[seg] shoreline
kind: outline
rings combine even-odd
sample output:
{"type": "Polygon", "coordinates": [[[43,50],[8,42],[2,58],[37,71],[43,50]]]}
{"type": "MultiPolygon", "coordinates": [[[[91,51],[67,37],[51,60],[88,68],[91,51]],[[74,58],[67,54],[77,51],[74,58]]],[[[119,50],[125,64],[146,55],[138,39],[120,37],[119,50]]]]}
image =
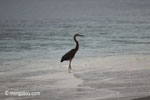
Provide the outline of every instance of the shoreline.
{"type": "MultiPolygon", "coordinates": [[[[150,100],[150,95],[149,97],[150,90],[149,85],[150,81],[149,77],[150,65],[149,60],[150,56],[140,55],[123,55],[115,56],[91,58],[77,58],[73,61],[72,66],[72,73],[68,73],[68,62],[63,63],[59,63],[57,59],[49,61],[49,59],[36,60],[31,62],[27,64],[25,61],[8,64],[7,67],[11,67],[15,70],[8,70],[0,74],[2,79],[1,85],[1,92],[5,89],[10,90],[10,89],[14,91],[18,89],[19,90],[38,91],[42,92],[40,97],[35,97],[34,99],[40,100],[45,98],[45,100],[54,99],[52,100],[57,100],[61,97],[61,100],[70,100],[71,97],[74,100],[85,100],[91,99],[106,100],[118,100],[116,99],[125,100],[150,100]],[[4,84],[6,86],[2,86],[4,84]]],[[[19,97],[17,98],[24,99],[28,97],[19,97]]],[[[12,97],[12,99],[16,99],[16,97],[12,97]]],[[[0,95],[2,97],[4,95],[0,95]]]]}

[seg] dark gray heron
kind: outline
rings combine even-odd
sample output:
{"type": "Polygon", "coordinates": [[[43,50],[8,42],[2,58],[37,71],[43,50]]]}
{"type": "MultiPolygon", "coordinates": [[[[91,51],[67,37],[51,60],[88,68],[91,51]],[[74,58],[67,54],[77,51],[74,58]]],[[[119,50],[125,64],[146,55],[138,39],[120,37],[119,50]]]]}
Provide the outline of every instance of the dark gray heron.
{"type": "Polygon", "coordinates": [[[77,36],[82,36],[84,35],[76,34],[74,36],[74,40],[76,44],[76,47],[68,52],[63,56],[62,55],[61,62],[65,61],[69,61],[69,65],[68,72],[70,72],[71,68],[71,64],[72,60],[74,57],[79,48],[79,44],[77,40],[76,39],[77,36]]]}

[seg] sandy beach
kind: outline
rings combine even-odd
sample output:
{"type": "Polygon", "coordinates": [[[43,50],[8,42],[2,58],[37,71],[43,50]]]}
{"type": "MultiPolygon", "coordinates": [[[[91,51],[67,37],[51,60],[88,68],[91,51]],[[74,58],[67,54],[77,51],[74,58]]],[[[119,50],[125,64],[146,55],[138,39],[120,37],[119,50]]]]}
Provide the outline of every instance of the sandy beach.
{"type": "MultiPolygon", "coordinates": [[[[73,69],[72,73],[68,73],[68,62],[61,64],[55,60],[51,61],[47,60],[34,61],[27,64],[24,62],[17,63],[17,65],[13,62],[9,65],[6,66],[14,66],[19,66],[20,64],[20,68],[9,71],[1,72],[0,75],[1,80],[0,91],[3,94],[0,94],[0,98],[3,98],[3,100],[15,100],[17,99],[22,100],[26,99],[31,100],[42,100],[40,99],[49,100],[105,100],[143,100],[143,99],[133,99],[138,98],[150,95],[150,80],[149,76],[150,66],[149,59],[150,61],[150,56],[146,56],[138,55],[139,56],[131,55],[126,55],[122,56],[112,56],[108,57],[90,58],[84,58],[76,59],[73,63],[73,69]],[[41,95],[37,96],[8,96],[4,95],[6,90],[9,91],[39,91],[41,95]]],[[[149,99],[144,99],[144,100],[148,100],[149,99]]]]}

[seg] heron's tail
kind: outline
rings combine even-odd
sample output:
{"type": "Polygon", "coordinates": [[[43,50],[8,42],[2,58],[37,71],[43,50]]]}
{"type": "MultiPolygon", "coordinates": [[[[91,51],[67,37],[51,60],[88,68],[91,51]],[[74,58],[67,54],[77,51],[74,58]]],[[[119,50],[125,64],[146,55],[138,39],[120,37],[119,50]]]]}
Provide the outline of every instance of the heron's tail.
{"type": "Polygon", "coordinates": [[[60,62],[63,62],[63,60],[62,58],[60,62]]]}

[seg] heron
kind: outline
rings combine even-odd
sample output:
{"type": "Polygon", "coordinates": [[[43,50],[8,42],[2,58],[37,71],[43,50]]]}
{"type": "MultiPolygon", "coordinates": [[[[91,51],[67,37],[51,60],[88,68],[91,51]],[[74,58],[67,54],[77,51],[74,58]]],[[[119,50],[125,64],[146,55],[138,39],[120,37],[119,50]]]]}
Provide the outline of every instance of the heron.
{"type": "Polygon", "coordinates": [[[69,61],[68,73],[69,72],[70,72],[71,69],[72,71],[71,64],[71,63],[73,59],[79,48],[79,44],[76,38],[78,36],[84,37],[83,36],[85,35],[81,35],[77,33],[76,33],[73,38],[76,44],[75,48],[71,50],[64,55],[62,56],[61,61],[61,62],[65,61],[69,61]]]}

